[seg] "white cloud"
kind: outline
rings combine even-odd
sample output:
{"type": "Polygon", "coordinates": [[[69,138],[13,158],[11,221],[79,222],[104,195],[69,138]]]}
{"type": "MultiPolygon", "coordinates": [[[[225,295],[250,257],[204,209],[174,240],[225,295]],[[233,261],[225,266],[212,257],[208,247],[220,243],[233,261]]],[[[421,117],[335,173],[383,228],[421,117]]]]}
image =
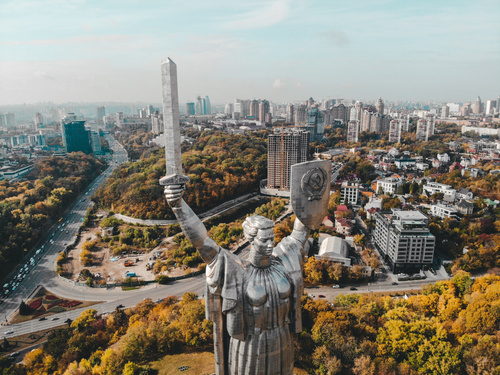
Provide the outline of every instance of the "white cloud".
{"type": "Polygon", "coordinates": [[[235,17],[230,21],[225,24],[226,28],[234,30],[249,29],[261,28],[277,24],[285,20],[290,14],[289,0],[277,0],[270,3],[266,2],[257,9],[248,12],[235,17]]]}
{"type": "Polygon", "coordinates": [[[272,85],[273,88],[279,88],[277,89],[285,87],[285,83],[280,79],[279,78],[275,80],[272,85]]]}

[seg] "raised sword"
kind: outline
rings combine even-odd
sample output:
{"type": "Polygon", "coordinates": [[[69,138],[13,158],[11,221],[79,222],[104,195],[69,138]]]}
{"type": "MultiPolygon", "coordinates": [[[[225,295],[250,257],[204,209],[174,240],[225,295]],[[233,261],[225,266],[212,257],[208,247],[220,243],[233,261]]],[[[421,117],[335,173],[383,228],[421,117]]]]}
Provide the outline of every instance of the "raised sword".
{"type": "Polygon", "coordinates": [[[163,61],[161,66],[162,84],[163,110],[164,136],[166,165],[166,175],[160,179],[160,185],[174,185],[178,184],[183,185],[190,181],[189,177],[184,175],[182,169],[181,147],[178,92],[176,64],[169,58],[163,61]]]}

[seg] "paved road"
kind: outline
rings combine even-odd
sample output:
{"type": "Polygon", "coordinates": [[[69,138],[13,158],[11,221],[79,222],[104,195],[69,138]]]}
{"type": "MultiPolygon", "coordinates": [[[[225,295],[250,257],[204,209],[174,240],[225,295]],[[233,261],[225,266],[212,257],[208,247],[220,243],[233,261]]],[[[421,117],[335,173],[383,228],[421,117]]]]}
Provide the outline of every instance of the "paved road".
{"type": "MultiPolygon", "coordinates": [[[[26,263],[19,266],[19,269],[26,264],[29,272],[25,279],[21,281],[19,285],[4,301],[0,306],[0,319],[4,324],[19,306],[21,301],[28,299],[40,284],[49,289],[53,287],[58,291],[63,291],[62,282],[55,272],[54,265],[59,252],[63,251],[67,245],[73,242],[87,210],[92,204],[90,197],[94,192],[106,179],[112,172],[115,167],[123,163],[128,161],[127,153],[123,147],[115,140],[111,137],[107,136],[108,141],[114,152],[111,160],[109,160],[109,167],[98,177],[93,182],[68,211],[68,212],[57,225],[54,225],[47,235],[45,243],[41,246],[39,254],[33,254],[33,263],[30,262],[31,257],[26,257],[26,263]]],[[[78,294],[73,294],[77,299],[81,298],[83,291],[78,294]]],[[[18,331],[6,336],[18,335],[18,331]]],[[[2,333],[4,333],[13,329],[8,328],[2,333]]],[[[71,288],[67,284],[65,288],[71,288]]]]}

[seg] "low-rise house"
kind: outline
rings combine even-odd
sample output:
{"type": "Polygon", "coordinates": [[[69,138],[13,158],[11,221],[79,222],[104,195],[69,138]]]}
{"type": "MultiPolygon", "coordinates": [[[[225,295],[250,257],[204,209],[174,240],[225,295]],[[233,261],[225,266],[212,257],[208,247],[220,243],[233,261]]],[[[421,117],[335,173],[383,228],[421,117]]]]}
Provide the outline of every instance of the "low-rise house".
{"type": "Polygon", "coordinates": [[[351,220],[346,218],[336,218],[335,220],[335,224],[336,232],[340,234],[347,235],[351,235],[352,231],[352,225],[353,227],[351,220]]]}
{"type": "Polygon", "coordinates": [[[457,211],[455,207],[451,205],[437,204],[433,204],[435,205],[431,205],[431,215],[438,217],[442,219],[447,218],[456,218],[457,211]]]}
{"type": "Polygon", "coordinates": [[[462,199],[457,203],[455,205],[456,211],[463,215],[469,215],[473,213],[473,209],[474,207],[473,202],[465,200],[466,199],[462,199]]]}
{"type": "Polygon", "coordinates": [[[448,154],[446,153],[442,153],[444,154],[437,154],[437,158],[440,162],[445,163],[446,163],[450,162],[450,158],[448,154]]]}
{"type": "Polygon", "coordinates": [[[480,171],[478,168],[474,168],[466,167],[465,168],[461,170],[461,175],[463,176],[468,172],[470,177],[473,178],[477,178],[479,175],[480,171]]]}
{"type": "Polygon", "coordinates": [[[415,167],[416,161],[414,158],[410,158],[404,157],[403,158],[397,159],[395,159],[394,163],[397,168],[402,169],[411,169],[415,167]]]}
{"type": "Polygon", "coordinates": [[[430,166],[426,163],[420,162],[415,164],[417,170],[423,171],[428,169],[429,167],[430,166]]]}
{"type": "Polygon", "coordinates": [[[473,197],[473,193],[469,190],[464,188],[460,188],[456,193],[455,198],[457,201],[463,199],[468,200],[472,200],[474,196],[473,197]]]}
{"type": "Polygon", "coordinates": [[[429,197],[434,194],[437,193],[442,193],[443,195],[443,199],[448,202],[455,202],[456,190],[450,187],[452,186],[448,185],[435,182],[430,182],[423,186],[423,190],[429,197]]]}

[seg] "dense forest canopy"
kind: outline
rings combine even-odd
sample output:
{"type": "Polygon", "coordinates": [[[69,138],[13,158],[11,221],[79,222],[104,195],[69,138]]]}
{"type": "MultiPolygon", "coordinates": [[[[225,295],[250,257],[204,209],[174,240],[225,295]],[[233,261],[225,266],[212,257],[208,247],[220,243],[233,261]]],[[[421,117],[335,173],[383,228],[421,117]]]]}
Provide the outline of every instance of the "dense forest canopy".
{"type": "Polygon", "coordinates": [[[92,156],[80,153],[72,153],[65,157],[51,157],[42,159],[36,162],[34,170],[26,177],[27,181],[20,182],[0,181],[0,277],[5,277],[15,264],[21,260],[26,254],[43,236],[52,223],[58,220],[68,206],[86,187],[97,176],[101,173],[105,166],[102,162],[92,156]]]}
{"type": "MultiPolygon", "coordinates": [[[[423,286],[420,294],[405,297],[369,294],[338,295],[333,301],[313,300],[305,295],[302,299],[303,332],[295,336],[295,366],[309,374],[378,375],[417,375],[440,374],[455,375],[499,374],[500,367],[500,277],[489,274],[473,280],[466,272],[460,272],[453,279],[423,286]]],[[[168,297],[158,305],[147,299],[132,309],[119,310],[102,317],[94,310],[87,310],[68,327],[53,331],[44,346],[27,354],[23,364],[11,367],[6,358],[0,361],[0,370],[6,375],[24,374],[28,375],[49,374],[78,375],[152,374],[150,363],[166,355],[183,352],[212,351],[212,323],[205,319],[203,302],[193,293],[186,293],[180,302],[177,297],[168,297]],[[138,372],[125,372],[134,367],[138,372]]]]}
{"type": "MultiPolygon", "coordinates": [[[[236,197],[257,190],[261,179],[265,178],[267,171],[267,149],[265,137],[259,134],[237,135],[216,132],[212,134],[202,134],[188,151],[184,152],[182,156],[184,173],[191,178],[184,199],[197,212],[203,211],[236,197]]],[[[163,189],[158,180],[165,175],[165,161],[163,147],[145,150],[140,160],[126,164],[114,171],[104,187],[98,190],[93,198],[98,206],[135,217],[145,219],[165,219],[174,217],[163,195],[163,189]]]]}

